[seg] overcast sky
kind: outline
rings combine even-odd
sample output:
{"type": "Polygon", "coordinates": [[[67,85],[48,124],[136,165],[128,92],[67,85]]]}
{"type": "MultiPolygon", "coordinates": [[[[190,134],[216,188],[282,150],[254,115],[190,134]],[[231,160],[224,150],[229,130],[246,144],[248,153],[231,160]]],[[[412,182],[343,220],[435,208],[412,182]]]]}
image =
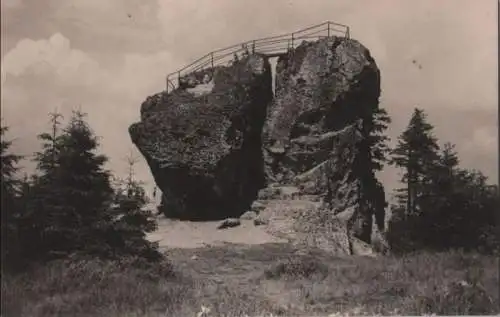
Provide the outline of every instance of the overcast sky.
{"type": "MultiPolygon", "coordinates": [[[[393,120],[389,133],[394,139],[407,124],[413,108],[420,107],[426,110],[440,140],[456,143],[463,167],[479,169],[498,183],[497,100],[497,1],[493,0],[274,0],[48,0],[1,0],[1,102],[3,122],[11,127],[10,137],[16,137],[15,150],[29,155],[39,147],[35,135],[48,128],[47,113],[57,108],[67,116],[73,108],[80,106],[88,115],[89,122],[97,134],[102,137],[102,149],[111,159],[109,167],[117,173],[124,173],[126,169],[124,158],[134,148],[128,135],[128,126],[139,119],[140,104],[148,96],[164,89],[165,75],[212,50],[255,38],[290,32],[329,20],[349,25],[353,37],[369,48],[381,71],[382,85],[381,105],[387,109],[393,120]]],[[[139,177],[153,186],[149,170],[141,158],[137,171],[139,177]]],[[[395,187],[398,175],[394,170],[389,170],[381,176],[389,188],[395,187]]]]}

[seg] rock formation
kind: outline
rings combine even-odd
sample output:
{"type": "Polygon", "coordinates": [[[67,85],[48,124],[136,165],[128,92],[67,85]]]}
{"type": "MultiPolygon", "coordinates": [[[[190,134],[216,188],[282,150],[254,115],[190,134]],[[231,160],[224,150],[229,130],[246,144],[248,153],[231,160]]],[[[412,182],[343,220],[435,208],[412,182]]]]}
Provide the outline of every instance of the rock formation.
{"type": "Polygon", "coordinates": [[[264,181],[261,145],[261,133],[266,114],[266,108],[272,99],[271,69],[267,59],[258,55],[252,55],[228,67],[218,67],[193,74],[185,81],[186,85],[167,94],[163,92],[147,98],[141,107],[141,121],[130,126],[129,132],[133,141],[145,158],[152,172],[156,183],[163,193],[162,209],[167,217],[195,220],[221,219],[238,216],[246,211],[256,196],[264,181]],[[209,83],[206,74],[211,78],[209,83]]]}
{"type": "Polygon", "coordinates": [[[273,234],[287,238],[295,243],[312,245],[342,253],[365,253],[373,232],[383,230],[385,200],[383,188],[377,180],[370,166],[370,145],[367,141],[371,131],[373,113],[377,109],[380,92],[380,73],[368,50],[355,40],[332,37],[304,43],[279,58],[276,71],[275,94],[273,98],[270,66],[265,56],[253,54],[227,67],[218,67],[208,71],[195,73],[182,82],[183,88],[149,97],[142,105],[140,122],[129,127],[132,139],[147,160],[158,186],[164,192],[163,206],[166,216],[184,219],[220,219],[239,216],[250,208],[259,215],[254,220],[273,234]]]}

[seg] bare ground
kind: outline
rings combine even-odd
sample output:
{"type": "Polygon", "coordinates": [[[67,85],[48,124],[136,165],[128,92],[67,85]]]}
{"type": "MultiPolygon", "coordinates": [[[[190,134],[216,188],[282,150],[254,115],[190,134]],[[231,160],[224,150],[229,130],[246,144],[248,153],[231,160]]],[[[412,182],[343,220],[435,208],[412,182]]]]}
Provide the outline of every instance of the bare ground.
{"type": "Polygon", "coordinates": [[[148,235],[148,239],[159,243],[160,248],[164,249],[173,248],[196,248],[206,246],[219,246],[228,243],[255,245],[267,243],[275,243],[286,242],[286,240],[280,239],[267,233],[264,227],[254,225],[252,220],[241,220],[241,225],[233,228],[221,230],[216,229],[221,221],[200,222],[180,221],[161,218],[158,221],[158,230],[148,235]]]}

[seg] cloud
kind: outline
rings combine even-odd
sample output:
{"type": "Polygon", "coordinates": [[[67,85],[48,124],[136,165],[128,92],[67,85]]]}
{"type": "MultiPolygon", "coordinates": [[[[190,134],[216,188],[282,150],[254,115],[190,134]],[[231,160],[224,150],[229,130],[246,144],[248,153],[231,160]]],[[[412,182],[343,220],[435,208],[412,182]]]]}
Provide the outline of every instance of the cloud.
{"type": "Polygon", "coordinates": [[[56,33],[48,39],[35,41],[30,39],[19,41],[15,48],[7,53],[2,60],[2,86],[8,75],[19,76],[29,72],[34,73],[39,73],[54,72],[58,81],[56,84],[64,85],[76,82],[88,84],[92,77],[92,73],[99,68],[98,63],[87,56],[83,51],[71,49],[69,40],[60,33],[56,33]]]}
{"type": "Polygon", "coordinates": [[[119,75],[121,80],[112,85],[122,93],[125,93],[131,96],[138,97],[142,100],[147,96],[165,89],[165,80],[166,74],[175,71],[177,65],[181,65],[169,52],[164,51],[150,54],[125,54],[119,75]]]}
{"type": "MultiPolygon", "coordinates": [[[[72,110],[80,106],[88,115],[89,121],[98,136],[102,136],[102,150],[113,159],[110,166],[114,170],[120,172],[125,168],[125,162],[121,160],[133,147],[128,135],[128,126],[139,119],[139,107],[145,97],[164,89],[166,72],[171,71],[176,64],[168,52],[160,52],[149,54],[123,54],[117,67],[105,67],[87,53],[72,47],[70,40],[61,34],[57,33],[48,38],[39,40],[23,39],[2,58],[2,115],[11,127],[11,134],[17,138],[16,149],[25,154],[30,154],[38,147],[37,134],[47,129],[48,113],[56,109],[68,118],[72,110]]],[[[148,175],[146,166],[138,166],[141,175],[148,175]]]]}
{"type": "MultiPolygon", "coordinates": [[[[153,94],[165,88],[165,73],[172,71],[177,64],[169,52],[160,52],[149,54],[123,54],[117,67],[105,67],[85,52],[71,47],[70,40],[58,32],[49,38],[35,41],[30,39],[26,39],[19,41],[15,48],[8,52],[2,60],[2,86],[6,85],[7,95],[12,96],[8,91],[14,88],[6,82],[15,78],[22,79],[31,94],[35,91],[37,85],[47,86],[56,96],[62,91],[74,89],[93,99],[103,95],[120,100],[134,98],[136,103],[148,94],[153,94]]],[[[8,102],[6,107],[12,107],[8,102]]]]}
{"type": "Polygon", "coordinates": [[[465,144],[464,149],[471,151],[476,151],[476,155],[497,151],[498,143],[498,127],[491,126],[487,127],[482,127],[475,130],[474,131],[471,138],[466,141],[465,144]]]}
{"type": "MultiPolygon", "coordinates": [[[[91,91],[99,86],[92,86],[97,81],[110,76],[101,70],[99,63],[90,57],[83,51],[72,48],[68,39],[59,32],[48,38],[39,40],[25,39],[18,42],[16,46],[5,55],[1,61],[2,81],[2,116],[13,120],[13,126],[17,123],[24,123],[28,117],[36,117],[36,121],[45,123],[45,120],[40,120],[50,111],[57,107],[64,109],[67,97],[74,97],[78,92],[91,91]]],[[[73,102],[78,103],[78,97],[73,102]]],[[[24,132],[26,126],[22,125],[24,132]]]]}

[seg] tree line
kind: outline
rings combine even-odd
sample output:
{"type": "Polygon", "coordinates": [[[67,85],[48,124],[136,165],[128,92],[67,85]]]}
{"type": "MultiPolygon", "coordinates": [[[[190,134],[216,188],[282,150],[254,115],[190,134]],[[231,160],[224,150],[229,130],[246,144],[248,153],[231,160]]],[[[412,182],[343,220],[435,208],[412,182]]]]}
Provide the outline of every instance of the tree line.
{"type": "Polygon", "coordinates": [[[2,266],[9,270],[23,270],[31,265],[65,257],[75,254],[88,255],[114,259],[125,256],[139,256],[153,262],[162,258],[156,244],[146,240],[146,233],[155,230],[156,224],[151,211],[146,208],[147,200],[144,190],[140,183],[134,179],[132,173],[125,179],[116,179],[104,166],[108,159],[105,155],[98,154],[99,141],[85,120],[86,115],[80,111],[74,111],[66,124],[62,123],[62,115],[58,113],[50,114],[51,130],[37,135],[42,149],[34,154],[33,159],[36,164],[35,174],[20,179],[17,175],[20,171],[19,162],[24,157],[11,153],[10,148],[13,142],[4,137],[9,128],[5,126],[1,126],[1,194],[2,266]]]}
{"type": "Polygon", "coordinates": [[[477,170],[468,170],[460,167],[460,161],[454,145],[446,141],[441,148],[433,131],[434,127],[428,121],[426,113],[421,109],[415,108],[407,127],[398,138],[397,144],[388,157],[388,163],[400,168],[403,172],[400,182],[403,186],[396,190],[397,201],[392,207],[392,216],[389,223],[387,234],[388,241],[393,252],[409,252],[424,249],[438,250],[457,249],[480,251],[490,253],[499,251],[500,244],[498,237],[500,227],[497,223],[496,215],[499,207],[499,195],[498,186],[489,184],[486,176],[477,170]]]}

